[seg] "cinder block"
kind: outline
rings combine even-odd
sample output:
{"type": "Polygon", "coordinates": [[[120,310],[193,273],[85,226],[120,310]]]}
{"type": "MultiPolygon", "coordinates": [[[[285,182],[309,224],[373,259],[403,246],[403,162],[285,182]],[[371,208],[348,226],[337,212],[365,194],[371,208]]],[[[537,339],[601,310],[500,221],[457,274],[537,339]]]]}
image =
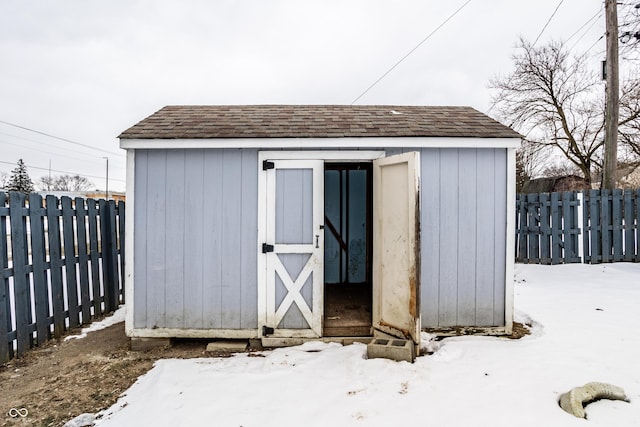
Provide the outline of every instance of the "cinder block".
{"type": "Polygon", "coordinates": [[[245,340],[226,340],[222,341],[216,341],[208,343],[206,348],[206,352],[213,353],[228,353],[243,352],[247,350],[248,346],[248,342],[245,340]]]}
{"type": "Polygon", "coordinates": [[[368,358],[385,358],[397,361],[404,361],[413,362],[415,358],[413,341],[401,339],[374,338],[367,346],[367,354],[368,358]]]}
{"type": "Polygon", "coordinates": [[[160,348],[165,348],[171,346],[171,338],[153,338],[135,337],[131,337],[131,351],[145,351],[160,348]]]}

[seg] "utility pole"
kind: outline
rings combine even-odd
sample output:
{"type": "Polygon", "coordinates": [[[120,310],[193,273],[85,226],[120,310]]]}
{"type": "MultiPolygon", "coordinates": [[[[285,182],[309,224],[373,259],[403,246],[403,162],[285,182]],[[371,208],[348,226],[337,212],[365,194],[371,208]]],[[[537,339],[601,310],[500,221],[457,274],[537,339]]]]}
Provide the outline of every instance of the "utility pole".
{"type": "Polygon", "coordinates": [[[616,188],[617,152],[617,145],[619,110],[618,33],[617,4],[617,0],[605,0],[606,28],[606,96],[605,119],[605,148],[602,183],[602,188],[610,190],[616,188]]]}

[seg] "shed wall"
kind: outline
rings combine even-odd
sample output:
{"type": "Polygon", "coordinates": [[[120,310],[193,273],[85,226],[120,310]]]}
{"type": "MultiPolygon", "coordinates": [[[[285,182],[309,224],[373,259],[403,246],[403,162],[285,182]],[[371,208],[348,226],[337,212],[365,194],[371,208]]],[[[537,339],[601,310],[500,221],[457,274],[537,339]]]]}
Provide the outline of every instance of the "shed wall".
{"type": "MultiPolygon", "coordinates": [[[[257,329],[257,223],[258,149],[194,149],[140,150],[135,155],[135,247],[134,328],[234,329],[257,329]]],[[[506,184],[507,162],[506,149],[474,148],[386,149],[388,155],[411,151],[421,151],[421,310],[423,327],[432,328],[459,326],[505,326],[505,292],[506,184]]]]}
{"type": "Polygon", "coordinates": [[[134,328],[239,329],[257,329],[257,150],[223,149],[171,149],[167,150],[136,150],[135,163],[135,245],[134,328]]]}
{"type": "Polygon", "coordinates": [[[421,301],[422,327],[437,328],[457,326],[505,326],[506,211],[506,192],[507,156],[506,149],[440,149],[424,148],[421,153],[421,301]]]}

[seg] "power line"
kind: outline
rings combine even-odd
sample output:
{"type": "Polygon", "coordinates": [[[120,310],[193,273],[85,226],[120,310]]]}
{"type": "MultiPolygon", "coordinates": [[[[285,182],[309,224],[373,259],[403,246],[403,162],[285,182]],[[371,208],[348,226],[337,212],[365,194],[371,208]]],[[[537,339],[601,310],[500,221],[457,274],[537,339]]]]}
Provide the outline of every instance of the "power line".
{"type": "Polygon", "coordinates": [[[585,51],[585,54],[589,52],[597,43],[605,37],[605,35],[603,34],[585,51]]]}
{"type": "MultiPolygon", "coordinates": [[[[56,153],[51,151],[43,150],[33,147],[29,147],[22,145],[18,143],[14,143],[0,139],[0,144],[4,144],[16,146],[24,149],[36,151],[40,153],[44,153],[49,154],[56,156],[62,153],[56,153]]],[[[93,162],[97,163],[99,160],[102,164],[102,159],[98,159],[94,154],[92,159],[90,160],[77,157],[70,155],[64,154],[64,159],[74,159],[79,160],[85,162],[93,162]]],[[[81,154],[83,153],[78,153],[81,154]]]]}
{"type": "MultiPolygon", "coordinates": [[[[56,172],[61,173],[81,176],[86,177],[101,179],[105,179],[104,178],[103,176],[99,176],[83,174],[72,172],[60,170],[46,168],[28,165],[25,165],[26,167],[34,169],[56,172]]],[[[7,164],[14,166],[16,164],[15,163],[4,161],[0,161],[0,163],[7,164]]],[[[113,181],[126,182],[125,180],[110,178],[110,181],[113,181]]]]}
{"type": "MultiPolygon", "coordinates": [[[[596,20],[597,23],[597,18],[598,18],[603,14],[603,10],[600,10],[589,19],[579,28],[570,36],[565,40],[565,43],[569,42],[571,39],[587,25],[591,22],[591,21],[596,20]]],[[[593,22],[592,25],[588,28],[590,29],[594,24],[593,22]]]]}
{"type": "Polygon", "coordinates": [[[0,120],[0,122],[7,125],[18,128],[49,137],[55,139],[94,150],[120,156],[124,153],[117,153],[112,151],[106,150],[81,143],[64,138],[40,131],[12,123],[6,121],[0,120]]]}
{"type": "MultiPolygon", "coordinates": [[[[589,31],[598,21],[596,18],[591,24],[576,41],[569,49],[570,51],[574,49],[580,41],[583,38],[587,35],[589,31]]],[[[598,16],[599,17],[601,16],[603,12],[601,10],[598,16]]]]}
{"type": "MultiPolygon", "coordinates": [[[[44,142],[4,132],[0,132],[0,134],[12,138],[30,142],[31,143],[49,147],[52,147],[52,145],[44,142]]],[[[88,159],[95,159],[97,155],[88,153],[82,152],[74,148],[58,147],[54,147],[69,152],[86,157],[88,159]]],[[[38,148],[29,147],[22,145],[19,146],[21,147],[34,150],[38,150],[41,152],[46,152],[52,154],[61,155],[66,158],[71,156],[65,154],[59,153],[53,153],[38,149],[38,148]]],[[[19,145],[14,143],[2,140],[0,140],[0,143],[4,142],[11,145],[19,145]]],[[[124,158],[114,158],[117,160],[124,160],[124,158]]]]}
{"type": "Polygon", "coordinates": [[[390,68],[380,77],[364,91],[357,97],[352,101],[350,105],[352,105],[355,103],[363,96],[382,80],[401,63],[431,37],[450,20],[472,1],[468,0],[436,28],[430,33],[420,42],[390,68]]]}
{"type": "Polygon", "coordinates": [[[554,11],[551,15],[542,29],[536,38],[531,47],[535,46],[535,45],[555,15],[561,5],[564,1],[565,0],[560,0],[560,1],[554,11]]]}

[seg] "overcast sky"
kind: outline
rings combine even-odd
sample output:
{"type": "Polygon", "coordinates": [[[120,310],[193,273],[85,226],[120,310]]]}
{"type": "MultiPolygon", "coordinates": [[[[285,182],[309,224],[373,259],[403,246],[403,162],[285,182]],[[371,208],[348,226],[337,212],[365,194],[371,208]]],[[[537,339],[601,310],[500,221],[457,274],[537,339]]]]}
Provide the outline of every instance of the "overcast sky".
{"type": "MultiPolygon", "coordinates": [[[[23,158],[34,181],[47,174],[50,162],[53,176],[64,173],[85,175],[96,188],[105,189],[105,157],[109,157],[110,189],[125,190],[125,154],[118,146],[118,134],[167,104],[349,104],[468,0],[320,1],[98,0],[1,0],[0,11],[0,171],[10,172],[19,158],[23,158]],[[86,145],[92,149],[11,126],[16,125],[86,145]]],[[[513,51],[519,36],[534,41],[560,3],[560,7],[537,43],[570,38],[576,52],[590,49],[595,68],[604,57],[604,16],[588,21],[604,9],[602,0],[473,0],[359,100],[356,104],[468,105],[484,112],[489,110],[491,93],[487,86],[489,78],[511,72],[513,51]]]]}

